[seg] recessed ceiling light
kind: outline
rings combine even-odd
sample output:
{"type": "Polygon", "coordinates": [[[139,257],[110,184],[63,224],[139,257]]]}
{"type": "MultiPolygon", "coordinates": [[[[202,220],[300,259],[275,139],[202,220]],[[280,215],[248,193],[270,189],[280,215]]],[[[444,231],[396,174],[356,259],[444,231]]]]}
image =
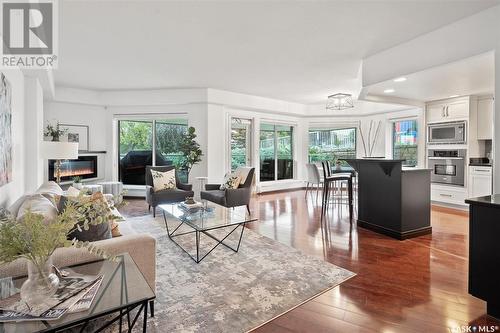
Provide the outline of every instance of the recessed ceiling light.
{"type": "Polygon", "coordinates": [[[407,78],[405,77],[400,77],[393,80],[395,82],[403,82],[407,80],[407,78]]]}
{"type": "Polygon", "coordinates": [[[384,93],[394,93],[395,91],[396,90],[391,88],[390,89],[386,89],[385,88],[384,93]]]}
{"type": "Polygon", "coordinates": [[[450,95],[449,98],[452,98],[459,97],[459,95],[450,95]]]}

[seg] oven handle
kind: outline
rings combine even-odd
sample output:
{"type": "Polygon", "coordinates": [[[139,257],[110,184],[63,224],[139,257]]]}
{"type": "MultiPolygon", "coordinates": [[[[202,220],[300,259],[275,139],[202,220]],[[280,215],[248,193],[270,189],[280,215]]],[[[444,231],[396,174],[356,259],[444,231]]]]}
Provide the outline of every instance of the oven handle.
{"type": "Polygon", "coordinates": [[[428,157],[429,160],[462,160],[465,158],[463,157],[428,157]]]}

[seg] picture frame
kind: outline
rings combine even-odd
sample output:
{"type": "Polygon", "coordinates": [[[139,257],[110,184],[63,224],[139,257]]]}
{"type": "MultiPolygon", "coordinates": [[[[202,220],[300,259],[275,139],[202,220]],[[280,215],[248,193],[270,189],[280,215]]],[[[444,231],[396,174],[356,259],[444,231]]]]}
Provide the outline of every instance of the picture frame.
{"type": "Polygon", "coordinates": [[[65,141],[72,142],[78,142],[79,145],[78,150],[81,151],[89,151],[89,126],[87,125],[62,124],[60,123],[60,128],[66,131],[66,134],[64,135],[65,141]]]}

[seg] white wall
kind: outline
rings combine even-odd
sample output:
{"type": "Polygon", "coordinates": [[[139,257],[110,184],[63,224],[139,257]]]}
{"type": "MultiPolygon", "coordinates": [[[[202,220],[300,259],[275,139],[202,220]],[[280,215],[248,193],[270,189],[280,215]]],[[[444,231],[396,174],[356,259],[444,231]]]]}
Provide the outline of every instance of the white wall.
{"type": "Polygon", "coordinates": [[[43,92],[41,84],[37,78],[27,76],[25,79],[25,130],[26,135],[25,154],[25,159],[27,162],[25,168],[25,188],[27,192],[35,191],[44,181],[44,160],[40,153],[40,144],[43,139],[43,92]]]}
{"type": "MultiPolygon", "coordinates": [[[[145,91],[99,92],[65,88],[57,88],[55,101],[45,102],[44,120],[59,121],[63,123],[90,125],[91,150],[106,150],[106,179],[117,179],[117,121],[121,119],[160,119],[164,117],[187,117],[189,126],[195,127],[200,145],[204,154],[203,161],[194,167],[190,175],[190,182],[198,189],[198,183],[195,178],[199,176],[208,176],[210,182],[221,182],[225,174],[230,168],[229,134],[231,117],[250,119],[253,125],[252,146],[252,161],[256,168],[257,182],[259,178],[259,131],[261,122],[282,123],[294,125],[294,140],[295,180],[261,183],[258,190],[270,190],[302,186],[306,175],[305,165],[308,161],[308,132],[310,126],[318,123],[341,127],[348,123],[358,126],[359,122],[366,132],[370,120],[381,120],[381,128],[374,151],[375,155],[387,156],[390,150],[386,135],[391,117],[422,117],[422,112],[415,109],[383,114],[379,107],[373,109],[377,114],[354,117],[337,117],[317,116],[325,113],[323,105],[317,113],[303,105],[254,96],[211,89],[206,89],[204,94],[201,89],[182,89],[145,91]]],[[[358,157],[364,156],[360,137],[358,133],[358,157]]]]}
{"type": "Polygon", "coordinates": [[[7,207],[14,201],[23,194],[25,190],[26,150],[26,138],[24,96],[25,91],[24,82],[24,76],[20,70],[10,69],[2,71],[11,86],[12,92],[12,125],[11,129],[13,146],[12,149],[12,181],[4,186],[0,187],[0,206],[7,207]]]}
{"type": "MultiPolygon", "coordinates": [[[[362,71],[363,86],[365,87],[397,77],[460,60],[491,51],[495,51],[495,82],[500,82],[500,5],[498,5],[473,15],[394,47],[369,57],[363,60],[362,71]]],[[[494,193],[500,193],[500,103],[495,103],[494,122],[493,155],[494,161],[493,165],[494,193]]],[[[500,96],[500,84],[495,84],[495,95],[500,96]]]]}

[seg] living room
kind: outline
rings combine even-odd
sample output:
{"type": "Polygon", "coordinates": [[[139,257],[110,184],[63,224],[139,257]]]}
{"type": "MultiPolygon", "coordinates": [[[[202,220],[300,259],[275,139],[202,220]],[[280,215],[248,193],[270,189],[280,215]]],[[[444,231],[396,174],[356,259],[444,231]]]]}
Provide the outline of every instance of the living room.
{"type": "Polygon", "coordinates": [[[2,297],[60,311],[57,318],[44,317],[57,311],[40,312],[32,319],[8,302],[0,299],[0,331],[98,331],[101,326],[112,331],[124,329],[182,332],[258,332],[373,331],[388,332],[499,331],[500,292],[494,280],[499,267],[494,220],[498,218],[500,145],[494,144],[500,132],[500,107],[493,102],[500,78],[499,34],[500,1],[478,1],[337,1],[229,2],[207,1],[50,1],[51,29],[43,32],[48,7],[17,7],[8,1],[1,2],[12,28],[1,30],[4,37],[0,121],[0,203],[5,229],[0,228],[0,269],[2,297]],[[58,277],[59,285],[44,291],[60,294],[67,274],[95,278],[57,306],[28,290],[41,260],[7,242],[14,232],[52,220],[68,226],[68,233],[42,259],[46,274],[58,277]],[[31,8],[30,38],[41,42],[39,59],[57,62],[47,66],[26,63],[29,52],[15,50],[24,40],[10,34],[24,9],[31,8]],[[87,309],[76,312],[76,297],[89,300],[87,309]]]}

